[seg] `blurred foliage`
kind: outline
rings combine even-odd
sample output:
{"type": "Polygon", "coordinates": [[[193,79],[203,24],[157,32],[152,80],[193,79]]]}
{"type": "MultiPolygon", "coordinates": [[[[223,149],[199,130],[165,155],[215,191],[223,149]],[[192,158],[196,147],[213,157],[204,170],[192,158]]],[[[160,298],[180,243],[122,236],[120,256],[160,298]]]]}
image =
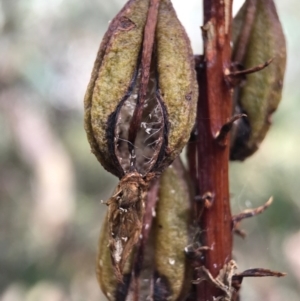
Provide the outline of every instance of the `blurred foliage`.
{"type": "MultiPolygon", "coordinates": [[[[96,248],[101,222],[107,207],[100,205],[100,200],[108,198],[117,182],[116,178],[104,171],[90,152],[83,126],[83,97],[99,44],[109,21],[126,1],[80,0],[0,0],[0,242],[0,301],[69,300],[104,300],[96,282],[95,269],[96,248]]],[[[300,209],[300,161],[298,157],[300,150],[298,129],[300,125],[299,110],[300,110],[298,80],[300,73],[298,58],[300,51],[300,4],[298,0],[275,1],[286,34],[288,47],[288,63],[282,103],[273,119],[274,123],[260,150],[252,157],[244,162],[231,164],[232,213],[263,204],[273,194],[275,202],[266,213],[242,223],[248,234],[246,241],[236,237],[234,254],[241,272],[244,268],[263,267],[288,272],[288,276],[283,279],[245,280],[243,286],[243,300],[299,300],[300,290],[300,209]]],[[[179,0],[175,0],[174,5],[192,40],[195,52],[200,53],[201,0],[189,0],[190,6],[179,0]]],[[[242,1],[235,1],[236,10],[242,1]]]]}

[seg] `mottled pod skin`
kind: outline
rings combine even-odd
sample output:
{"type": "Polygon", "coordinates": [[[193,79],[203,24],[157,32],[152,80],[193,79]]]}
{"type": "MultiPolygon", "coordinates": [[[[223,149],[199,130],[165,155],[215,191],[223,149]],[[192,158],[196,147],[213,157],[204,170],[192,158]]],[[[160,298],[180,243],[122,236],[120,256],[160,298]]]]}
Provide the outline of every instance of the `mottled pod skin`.
{"type": "MultiPolygon", "coordinates": [[[[153,221],[152,227],[145,251],[146,255],[142,265],[144,267],[138,280],[139,292],[139,300],[143,301],[150,297],[156,301],[162,301],[167,300],[172,301],[179,300],[183,300],[191,284],[192,270],[184,252],[185,247],[190,244],[190,239],[189,235],[191,215],[190,206],[190,194],[186,175],[183,167],[180,161],[176,160],[171,167],[167,168],[163,173],[160,179],[159,185],[158,202],[155,210],[156,214],[153,221]]],[[[116,277],[115,268],[110,259],[111,253],[107,247],[110,242],[110,238],[107,232],[111,231],[109,224],[109,219],[105,219],[103,225],[100,235],[96,271],[99,283],[103,292],[110,301],[132,300],[132,293],[129,289],[133,259],[136,253],[131,254],[131,260],[127,260],[123,272],[121,281],[116,277]]]]}
{"type": "MultiPolygon", "coordinates": [[[[257,0],[255,17],[244,57],[240,62],[245,69],[256,66],[274,58],[273,62],[264,70],[247,75],[246,83],[243,87],[239,88],[235,91],[235,103],[238,113],[244,113],[248,116],[239,121],[236,133],[232,137],[233,142],[230,156],[232,160],[243,160],[255,152],[266,135],[271,123],[271,115],[277,108],[281,97],[286,61],[286,46],[284,34],[277,14],[275,6],[272,0],[257,0]]],[[[234,19],[233,24],[233,54],[237,51],[238,43],[244,25],[248,0],[247,0],[234,19]]]]}

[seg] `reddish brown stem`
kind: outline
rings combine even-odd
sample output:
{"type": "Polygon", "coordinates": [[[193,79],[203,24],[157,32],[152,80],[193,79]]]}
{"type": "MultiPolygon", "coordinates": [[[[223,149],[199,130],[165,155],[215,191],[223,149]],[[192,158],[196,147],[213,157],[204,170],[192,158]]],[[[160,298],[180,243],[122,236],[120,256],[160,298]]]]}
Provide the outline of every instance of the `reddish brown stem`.
{"type": "MultiPolygon", "coordinates": [[[[204,255],[204,261],[198,264],[203,264],[209,270],[213,277],[217,276],[220,270],[231,259],[232,249],[231,213],[229,199],[229,181],[228,177],[229,143],[223,146],[216,142],[216,138],[222,127],[231,117],[232,110],[231,91],[225,81],[224,70],[230,66],[231,50],[230,44],[231,24],[231,1],[204,0],[204,24],[203,28],[204,48],[204,59],[196,66],[199,86],[199,96],[197,122],[197,171],[198,187],[200,195],[210,192],[214,197],[214,201],[211,207],[203,209],[203,204],[195,202],[196,215],[202,231],[201,244],[211,248],[204,255]],[[198,214],[203,210],[202,215],[198,214]]],[[[220,291],[209,282],[204,281],[197,285],[197,301],[211,300],[221,295],[220,291]]],[[[228,135],[225,139],[229,139],[228,135]]]]}

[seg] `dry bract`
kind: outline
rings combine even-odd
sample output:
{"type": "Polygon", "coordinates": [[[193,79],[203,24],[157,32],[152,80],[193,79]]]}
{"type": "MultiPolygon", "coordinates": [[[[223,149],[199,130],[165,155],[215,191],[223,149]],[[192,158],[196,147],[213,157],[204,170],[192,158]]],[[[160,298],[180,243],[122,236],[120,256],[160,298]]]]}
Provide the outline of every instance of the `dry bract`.
{"type": "Polygon", "coordinates": [[[142,226],[145,207],[144,201],[150,179],[148,178],[155,176],[149,172],[146,179],[143,179],[136,171],[125,175],[121,180],[117,187],[113,196],[107,201],[108,209],[108,222],[109,244],[116,274],[121,281],[122,269],[133,247],[138,241],[142,226]]]}

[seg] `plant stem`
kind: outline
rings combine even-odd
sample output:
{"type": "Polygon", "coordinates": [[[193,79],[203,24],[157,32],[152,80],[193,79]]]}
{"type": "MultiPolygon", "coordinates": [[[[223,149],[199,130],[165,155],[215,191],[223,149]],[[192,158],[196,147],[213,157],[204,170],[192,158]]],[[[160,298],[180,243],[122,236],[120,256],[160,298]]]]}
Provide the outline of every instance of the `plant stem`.
{"type": "MultiPolygon", "coordinates": [[[[195,207],[197,222],[201,230],[201,244],[211,248],[204,255],[202,263],[198,261],[198,265],[204,265],[215,278],[232,256],[232,220],[230,207],[228,166],[229,158],[229,138],[227,134],[221,141],[217,139],[222,127],[232,116],[232,97],[230,88],[225,81],[225,73],[229,69],[231,61],[231,54],[230,39],[232,14],[231,16],[232,0],[204,0],[204,25],[202,29],[204,44],[204,57],[196,57],[196,65],[199,87],[199,96],[197,118],[196,156],[188,158],[193,162],[197,159],[197,174],[192,175],[197,187],[196,192],[202,197],[202,201],[195,201],[195,207]],[[206,195],[210,195],[211,208],[203,208],[206,195]]],[[[202,281],[197,287],[197,301],[212,300],[222,294],[219,290],[207,281],[202,281]]]]}

